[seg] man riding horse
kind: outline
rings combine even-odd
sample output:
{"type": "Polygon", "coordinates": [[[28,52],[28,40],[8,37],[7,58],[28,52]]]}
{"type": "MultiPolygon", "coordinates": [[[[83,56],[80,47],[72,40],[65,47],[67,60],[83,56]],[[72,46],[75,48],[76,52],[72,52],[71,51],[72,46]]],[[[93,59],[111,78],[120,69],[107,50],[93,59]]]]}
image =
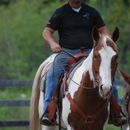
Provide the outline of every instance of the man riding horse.
{"type": "MultiPolygon", "coordinates": [[[[46,42],[50,45],[51,49],[54,53],[58,53],[48,73],[47,72],[46,86],[46,90],[44,104],[44,116],[42,116],[41,121],[45,124],[52,124],[52,122],[48,117],[48,112],[45,110],[47,109],[49,105],[53,95],[56,89],[58,84],[58,80],[60,76],[64,71],[68,65],[68,60],[70,56],[68,53],[72,55],[79,53],[79,48],[83,47],[86,49],[84,50],[86,54],[89,54],[91,50],[93,47],[93,40],[91,35],[92,29],[95,25],[97,26],[100,33],[111,37],[109,31],[100,15],[97,11],[97,10],[82,2],[82,0],[68,0],[68,3],[57,9],[56,10],[48,22],[46,27],[43,32],[43,36],[46,42]],[[59,36],[59,43],[56,42],[53,37],[53,34],[57,29],[59,36]]],[[[114,80],[113,85],[113,89],[114,97],[112,94],[111,99],[111,106],[113,109],[117,108],[114,111],[116,116],[115,115],[115,120],[117,124],[121,123],[126,122],[126,118],[122,115],[120,113],[120,108],[116,102],[120,103],[119,102],[117,91],[116,83],[114,80]]]]}

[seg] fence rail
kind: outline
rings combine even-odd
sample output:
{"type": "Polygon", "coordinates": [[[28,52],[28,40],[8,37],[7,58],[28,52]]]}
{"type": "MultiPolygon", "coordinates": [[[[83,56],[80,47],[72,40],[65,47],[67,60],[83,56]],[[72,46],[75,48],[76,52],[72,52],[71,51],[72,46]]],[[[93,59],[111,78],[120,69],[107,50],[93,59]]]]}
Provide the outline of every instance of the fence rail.
{"type": "Polygon", "coordinates": [[[0,121],[0,127],[10,127],[23,126],[29,126],[29,120],[22,120],[24,121],[21,120],[17,121],[19,120],[15,121],[0,121]]]}
{"type": "Polygon", "coordinates": [[[17,87],[30,86],[28,87],[32,86],[33,82],[32,80],[25,80],[27,81],[23,80],[0,80],[0,87],[17,87]]]}
{"type": "Polygon", "coordinates": [[[30,100],[4,100],[0,101],[0,107],[6,107],[9,106],[7,107],[14,106],[29,106],[30,104],[30,100]]]}
{"type": "MultiPolygon", "coordinates": [[[[21,87],[25,86],[30,87],[32,86],[33,82],[32,80],[25,80],[27,81],[23,80],[0,80],[0,88],[7,87],[21,87]]],[[[30,100],[0,100],[0,107],[7,107],[18,106],[16,107],[29,106],[30,104],[30,100]]],[[[8,127],[23,126],[29,126],[29,120],[15,120],[13,121],[0,121],[0,127],[8,127]]],[[[127,84],[123,81],[117,81],[117,85],[120,86],[124,86],[127,84]]],[[[120,99],[120,103],[123,104],[125,103],[125,100],[124,99],[120,99]]]]}
{"type": "MultiPolygon", "coordinates": [[[[25,80],[27,81],[23,80],[0,80],[0,89],[7,87],[7,88],[10,87],[22,87],[26,86],[27,87],[31,87],[33,83],[33,81],[31,80],[25,80]]],[[[26,106],[30,106],[30,100],[0,100],[0,107],[19,107],[26,106]]],[[[16,120],[10,121],[6,120],[8,121],[0,121],[0,127],[22,127],[29,126],[29,120],[16,120]]]]}

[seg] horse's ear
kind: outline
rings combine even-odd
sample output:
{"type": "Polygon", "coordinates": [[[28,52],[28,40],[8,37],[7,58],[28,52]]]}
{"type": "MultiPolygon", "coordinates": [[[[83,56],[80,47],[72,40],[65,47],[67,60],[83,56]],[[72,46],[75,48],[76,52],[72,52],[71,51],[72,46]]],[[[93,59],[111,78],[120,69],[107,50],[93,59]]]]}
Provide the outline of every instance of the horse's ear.
{"type": "Polygon", "coordinates": [[[127,83],[130,85],[130,75],[127,74],[122,71],[123,70],[118,69],[119,72],[127,83]]]}
{"type": "Polygon", "coordinates": [[[92,36],[93,38],[96,42],[97,43],[99,39],[100,38],[98,29],[96,25],[95,25],[92,30],[92,36]]]}
{"type": "Polygon", "coordinates": [[[112,38],[115,43],[118,39],[119,37],[119,29],[116,27],[112,35],[112,38]]]}

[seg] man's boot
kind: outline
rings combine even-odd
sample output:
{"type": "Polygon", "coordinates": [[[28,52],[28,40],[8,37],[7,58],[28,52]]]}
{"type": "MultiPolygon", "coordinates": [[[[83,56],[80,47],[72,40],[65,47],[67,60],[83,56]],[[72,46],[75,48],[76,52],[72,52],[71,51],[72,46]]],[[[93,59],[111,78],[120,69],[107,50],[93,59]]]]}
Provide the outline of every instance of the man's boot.
{"type": "Polygon", "coordinates": [[[40,119],[40,123],[43,125],[50,126],[54,126],[56,122],[56,103],[54,99],[52,99],[49,106],[48,107],[45,111],[44,113],[40,119]]]}
{"type": "Polygon", "coordinates": [[[111,113],[110,111],[111,116],[110,114],[110,118],[108,122],[108,123],[112,122],[113,124],[117,126],[121,126],[125,124],[127,121],[127,119],[123,112],[120,105],[119,107],[118,105],[115,98],[113,94],[112,94],[110,98],[110,105],[111,113]],[[113,121],[110,121],[111,120],[113,121]]]}

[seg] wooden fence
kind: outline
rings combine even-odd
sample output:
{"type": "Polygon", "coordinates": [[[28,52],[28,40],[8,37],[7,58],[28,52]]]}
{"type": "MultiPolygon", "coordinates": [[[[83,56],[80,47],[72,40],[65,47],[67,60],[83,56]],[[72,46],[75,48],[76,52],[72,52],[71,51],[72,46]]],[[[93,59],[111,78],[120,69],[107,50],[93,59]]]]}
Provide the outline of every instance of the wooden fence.
{"type": "MultiPolygon", "coordinates": [[[[24,87],[22,86],[31,87],[33,82],[34,81],[29,80],[25,81],[19,80],[0,80],[0,88],[7,87],[24,87]]],[[[30,100],[2,100],[4,101],[0,100],[0,107],[19,107],[26,106],[30,106],[30,100]]],[[[29,126],[29,120],[18,120],[10,121],[6,120],[8,121],[0,121],[0,127],[7,127],[22,126],[29,126]]]]}
{"type": "MultiPolygon", "coordinates": [[[[26,86],[31,87],[33,82],[34,81],[28,80],[29,81],[15,80],[0,80],[0,88],[7,87],[21,87],[26,86]]],[[[0,107],[6,107],[17,106],[15,107],[29,106],[30,104],[30,100],[16,100],[18,101],[14,100],[0,100],[0,107]]],[[[16,121],[0,121],[0,127],[7,127],[22,126],[29,126],[29,120],[18,120],[16,121]]],[[[126,84],[125,82],[121,81],[117,81],[117,85],[120,86],[125,86],[126,84]]],[[[121,104],[124,104],[125,103],[124,99],[120,99],[121,104]]]]}

